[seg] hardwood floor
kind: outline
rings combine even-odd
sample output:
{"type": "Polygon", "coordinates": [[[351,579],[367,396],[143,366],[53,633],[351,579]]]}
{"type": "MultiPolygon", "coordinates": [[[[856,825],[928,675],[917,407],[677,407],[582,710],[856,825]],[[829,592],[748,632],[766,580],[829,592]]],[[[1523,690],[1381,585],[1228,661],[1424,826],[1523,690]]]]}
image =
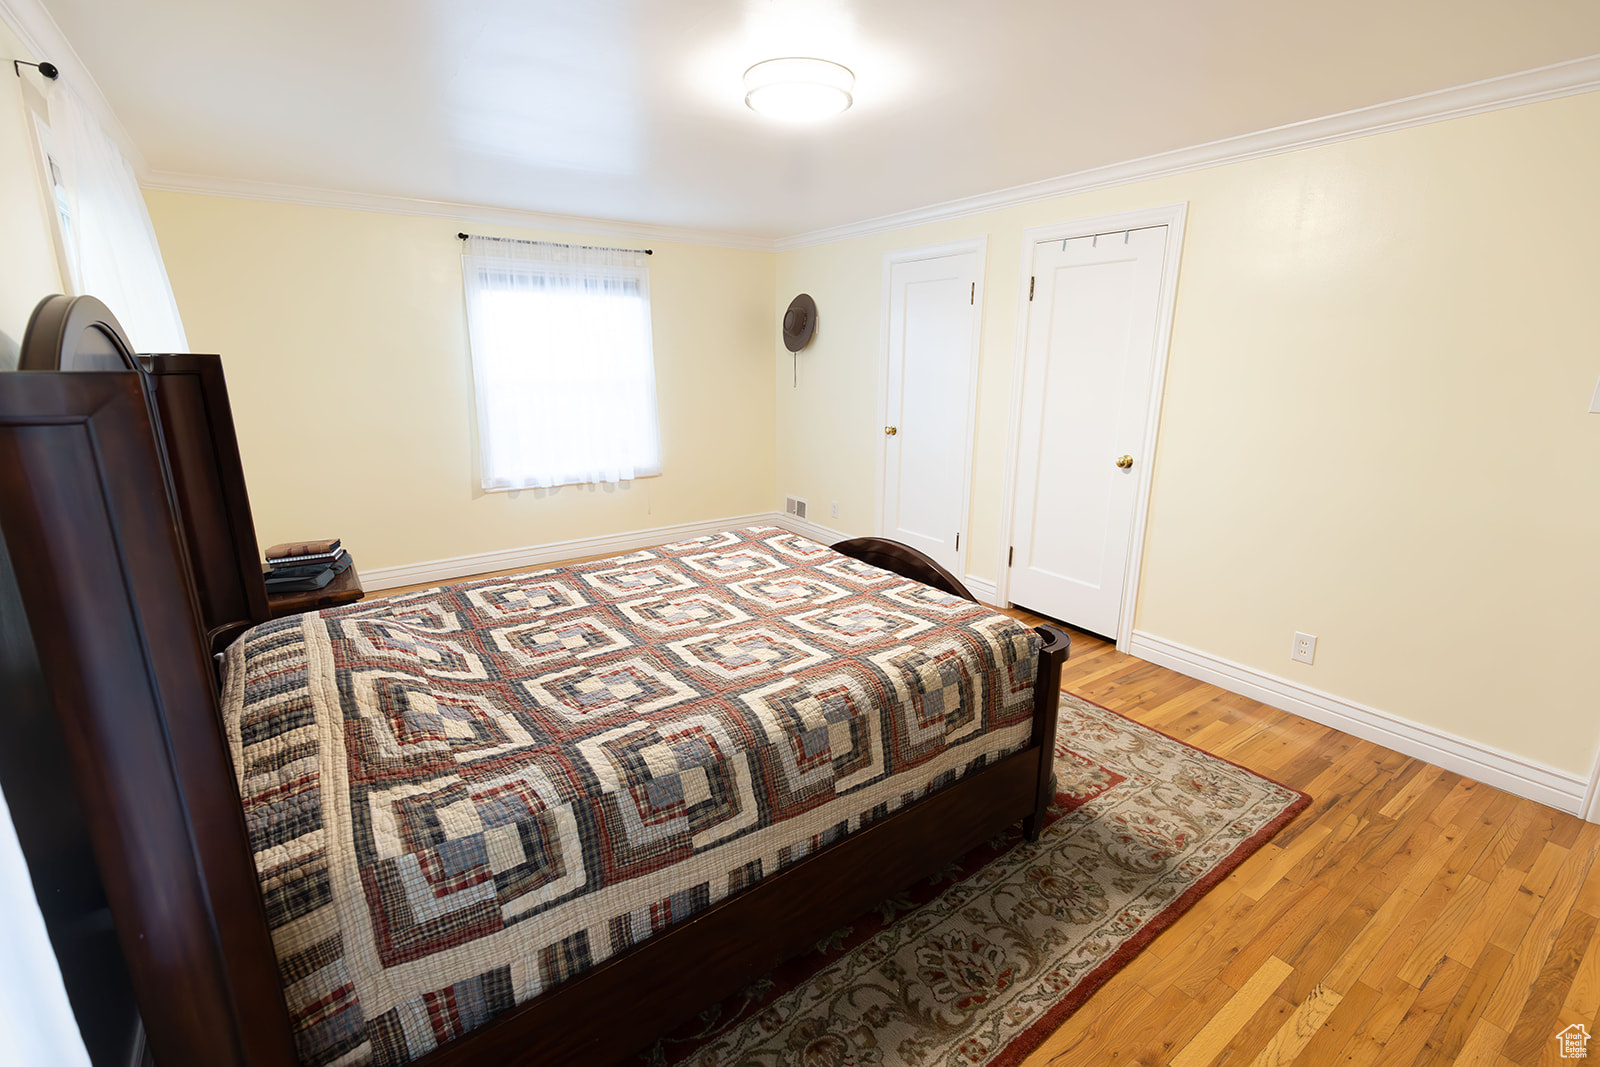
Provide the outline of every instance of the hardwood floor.
{"type": "Polygon", "coordinates": [[[1600,999],[1600,827],[1114,650],[1105,640],[1075,631],[1064,688],[1313,796],[1312,805],[1119,972],[1023,1063],[1024,1067],[1118,1065],[1162,1067],[1275,1067],[1563,1064],[1555,1034],[1575,1023],[1594,1033],[1600,999]]]}
{"type": "Polygon", "coordinates": [[[1121,653],[1105,640],[1076,632],[1063,687],[1157,729],[1313,795],[1313,804],[1106,984],[1025,1062],[1025,1067],[1134,1064],[1204,1067],[1211,1065],[1529,1065],[1562,1063],[1555,1034],[1577,1022],[1593,1033],[1600,1007],[1600,827],[1121,653]]]}

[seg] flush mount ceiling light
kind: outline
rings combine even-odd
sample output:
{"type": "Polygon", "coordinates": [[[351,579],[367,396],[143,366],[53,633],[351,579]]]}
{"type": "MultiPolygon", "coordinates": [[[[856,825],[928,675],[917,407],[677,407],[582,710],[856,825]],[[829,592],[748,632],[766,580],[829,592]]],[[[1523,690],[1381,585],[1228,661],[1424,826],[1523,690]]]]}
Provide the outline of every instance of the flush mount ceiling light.
{"type": "Polygon", "coordinates": [[[815,58],[787,57],[760,62],[747,69],[744,76],[747,106],[759,113],[787,121],[812,121],[843,112],[851,106],[854,75],[849,69],[839,64],[815,58]]]}

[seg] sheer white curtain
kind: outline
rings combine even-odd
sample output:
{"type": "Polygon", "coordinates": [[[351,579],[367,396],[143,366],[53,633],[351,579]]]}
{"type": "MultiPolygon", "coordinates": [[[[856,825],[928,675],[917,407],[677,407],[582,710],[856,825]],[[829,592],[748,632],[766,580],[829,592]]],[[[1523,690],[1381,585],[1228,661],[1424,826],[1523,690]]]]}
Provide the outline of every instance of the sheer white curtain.
{"type": "Polygon", "coordinates": [[[139,352],[187,352],[188,344],[151,221],[132,167],[71,87],[58,83],[51,87],[49,101],[49,153],[59,171],[57,194],[64,209],[63,236],[68,262],[63,266],[75,295],[95,295],[111,309],[139,352]]]}
{"type": "Polygon", "coordinates": [[[653,361],[647,260],[642,253],[547,243],[470,237],[462,260],[478,416],[483,489],[504,490],[626,480],[662,472],[653,361]]]}

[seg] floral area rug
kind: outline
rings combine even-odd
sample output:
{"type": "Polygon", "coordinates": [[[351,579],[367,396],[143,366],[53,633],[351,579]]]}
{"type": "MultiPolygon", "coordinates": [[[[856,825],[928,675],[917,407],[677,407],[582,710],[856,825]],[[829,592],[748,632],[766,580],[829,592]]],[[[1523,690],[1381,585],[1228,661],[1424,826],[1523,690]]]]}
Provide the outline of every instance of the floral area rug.
{"type": "Polygon", "coordinates": [[[637,1059],[650,1067],[845,1067],[916,1065],[1008,1067],[1018,1063],[1119,968],[1309,803],[1310,797],[1064,692],[1056,751],[1058,794],[1041,841],[1029,845],[1015,826],[933,877],[909,888],[661,1040],[637,1059]]]}

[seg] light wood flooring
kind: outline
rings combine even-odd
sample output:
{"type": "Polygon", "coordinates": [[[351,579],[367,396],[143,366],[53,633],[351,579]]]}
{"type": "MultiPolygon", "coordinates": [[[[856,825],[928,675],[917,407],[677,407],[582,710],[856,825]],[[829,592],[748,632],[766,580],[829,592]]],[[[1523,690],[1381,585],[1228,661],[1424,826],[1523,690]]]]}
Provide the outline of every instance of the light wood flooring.
{"type": "Polygon", "coordinates": [[[1326,1065],[1563,1065],[1555,1034],[1576,1022],[1595,1033],[1600,997],[1600,827],[1119,652],[1103,639],[1076,632],[1062,684],[1087,699],[1312,795],[1312,805],[1119,972],[1024,1062],[1024,1067],[1137,1064],[1152,1067],[1322,1067],[1326,1065]]]}
{"type": "Polygon", "coordinates": [[[1312,805],[1119,972],[1025,1062],[1025,1067],[1140,1064],[1179,1067],[1297,1065],[1562,1065],[1555,1034],[1576,1022],[1593,1034],[1600,1005],[1600,827],[1133,657],[1096,637],[1076,633],[1063,687],[1155,728],[1312,795],[1312,805]]]}

